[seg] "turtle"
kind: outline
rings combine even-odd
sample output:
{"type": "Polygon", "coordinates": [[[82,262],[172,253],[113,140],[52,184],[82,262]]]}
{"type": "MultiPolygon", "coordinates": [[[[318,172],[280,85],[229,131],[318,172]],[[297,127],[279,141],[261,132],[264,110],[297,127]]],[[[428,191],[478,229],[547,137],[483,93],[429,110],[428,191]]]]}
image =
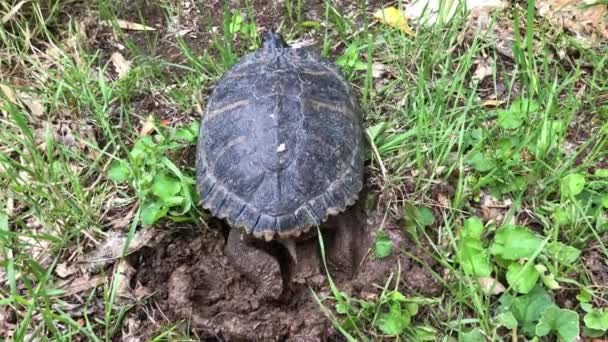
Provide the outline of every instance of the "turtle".
{"type": "MultiPolygon", "coordinates": [[[[334,63],[316,53],[310,48],[296,48],[287,44],[280,33],[270,30],[263,33],[261,47],[240,58],[219,80],[208,98],[201,120],[199,136],[196,148],[196,181],[202,207],[218,218],[226,221],[230,228],[224,252],[237,269],[259,284],[264,295],[277,299],[283,288],[279,262],[259,246],[259,242],[277,241],[287,247],[292,258],[297,262],[297,256],[293,242],[327,221],[328,217],[342,213],[357,201],[363,186],[364,154],[364,139],[360,110],[355,94],[344,76],[334,63]]],[[[356,238],[346,225],[337,226],[348,242],[356,238]]]]}

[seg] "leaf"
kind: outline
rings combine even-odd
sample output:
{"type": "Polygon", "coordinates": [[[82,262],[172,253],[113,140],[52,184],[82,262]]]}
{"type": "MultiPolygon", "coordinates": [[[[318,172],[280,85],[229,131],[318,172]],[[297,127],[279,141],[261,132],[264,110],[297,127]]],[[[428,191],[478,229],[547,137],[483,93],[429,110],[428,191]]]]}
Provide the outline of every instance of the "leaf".
{"type": "Polygon", "coordinates": [[[504,292],[506,289],[499,281],[491,277],[481,277],[477,279],[479,283],[483,293],[487,295],[497,295],[504,292]]]}
{"type": "Polygon", "coordinates": [[[604,178],[608,178],[608,169],[597,169],[594,174],[597,177],[604,178]]]}
{"type": "Polygon", "coordinates": [[[181,189],[181,184],[179,180],[173,177],[169,176],[162,172],[157,174],[154,178],[152,185],[152,193],[161,199],[164,203],[170,202],[171,198],[177,194],[181,189]]]}
{"type": "Polygon", "coordinates": [[[583,287],[579,292],[576,297],[579,302],[583,303],[587,303],[591,301],[593,294],[592,290],[583,287]]]}
{"type": "Polygon", "coordinates": [[[575,196],[581,193],[584,188],[585,184],[585,177],[580,174],[575,173],[565,176],[567,177],[562,178],[561,185],[561,190],[564,195],[569,196],[575,196]]]}
{"type": "Polygon", "coordinates": [[[412,29],[408,26],[407,20],[403,13],[398,9],[392,6],[379,10],[374,13],[373,17],[382,23],[387,25],[398,29],[411,36],[416,36],[412,29]]]}
{"type": "Polygon", "coordinates": [[[477,152],[468,159],[468,164],[472,165],[474,169],[480,172],[487,172],[495,168],[496,164],[494,160],[488,157],[481,152],[477,152]]]}
{"type": "Polygon", "coordinates": [[[463,269],[465,273],[479,277],[486,277],[490,275],[492,270],[487,252],[483,247],[480,241],[469,237],[466,237],[459,241],[457,252],[463,269]]]}
{"type": "Polygon", "coordinates": [[[432,211],[428,208],[427,207],[419,206],[418,208],[417,206],[418,212],[418,223],[423,226],[428,226],[432,225],[435,221],[434,215],[432,211]]]}
{"type": "Polygon", "coordinates": [[[111,165],[108,171],[108,178],[118,183],[122,183],[128,179],[130,175],[130,171],[127,163],[123,160],[115,160],[111,165]]]}
{"type": "Polygon", "coordinates": [[[391,254],[392,250],[392,242],[390,238],[386,232],[382,231],[380,232],[379,232],[376,238],[375,247],[375,253],[376,257],[380,258],[384,258],[389,256],[391,254]]]}
{"type": "Polygon", "coordinates": [[[522,126],[526,117],[524,112],[515,111],[507,110],[498,110],[498,125],[504,129],[513,130],[518,128],[522,126]]]}
{"type": "Polygon", "coordinates": [[[14,16],[19,10],[27,1],[28,0],[22,0],[14,6],[3,16],[1,20],[0,20],[2,24],[5,24],[13,18],[14,16]]]}
{"type": "Polygon", "coordinates": [[[509,309],[522,327],[523,331],[530,335],[534,335],[536,324],[546,310],[551,307],[554,307],[555,305],[552,299],[543,287],[539,285],[527,294],[519,296],[513,299],[509,309]]]}
{"type": "Polygon", "coordinates": [[[19,99],[29,110],[31,114],[37,117],[43,116],[45,112],[45,109],[43,105],[40,100],[31,94],[23,92],[19,92],[18,95],[19,99]]]}
{"type": "Polygon", "coordinates": [[[510,107],[511,112],[516,112],[523,113],[526,115],[529,113],[537,113],[540,108],[539,104],[535,100],[531,100],[526,98],[519,98],[513,102],[510,107]]]}
{"type": "Polygon", "coordinates": [[[458,336],[458,342],[485,342],[485,338],[483,334],[478,327],[467,332],[460,332],[458,336]]]}
{"type": "Polygon", "coordinates": [[[506,275],[506,279],[509,284],[516,292],[524,294],[529,293],[535,286],[540,276],[532,264],[526,265],[522,265],[518,263],[513,263],[508,266],[506,275]]]}
{"type": "Polygon", "coordinates": [[[473,217],[466,220],[463,227],[462,235],[458,242],[457,249],[457,254],[461,263],[461,265],[465,273],[479,277],[489,277],[492,270],[487,250],[483,246],[481,242],[481,237],[483,229],[483,225],[478,217],[473,217]]]}
{"type": "Polygon", "coordinates": [[[516,260],[531,257],[541,245],[542,240],[525,227],[515,226],[508,226],[499,230],[496,234],[493,242],[490,248],[490,253],[494,255],[498,255],[507,260],[516,260]]]}
{"type": "Polygon", "coordinates": [[[399,304],[394,304],[390,306],[390,310],[388,313],[384,313],[380,315],[376,322],[376,324],[380,330],[384,333],[388,335],[397,335],[401,334],[410,323],[410,316],[406,313],[402,313],[401,308],[399,304]]]}
{"type": "Polygon", "coordinates": [[[552,215],[553,220],[554,218],[555,223],[562,226],[565,225],[569,224],[571,222],[570,217],[567,211],[562,209],[557,209],[552,215]]]}
{"type": "Polygon", "coordinates": [[[495,317],[495,321],[496,320],[498,325],[506,327],[508,329],[513,329],[517,327],[518,323],[515,317],[511,311],[507,311],[502,313],[501,313],[495,317]]]}
{"type": "Polygon", "coordinates": [[[193,142],[196,138],[196,133],[192,131],[190,127],[184,127],[177,129],[175,133],[175,138],[179,140],[182,140],[188,142],[193,142]]]}
{"type": "Polygon", "coordinates": [[[579,316],[575,311],[553,307],[546,310],[540,320],[536,327],[536,335],[541,336],[545,336],[554,331],[562,340],[570,342],[575,340],[579,335],[579,316]]]}
{"type": "Polygon", "coordinates": [[[118,52],[115,52],[111,55],[110,60],[114,66],[115,69],[119,79],[122,78],[127,75],[131,65],[131,63],[124,58],[123,55],[118,52]]]}
{"type": "Polygon", "coordinates": [[[538,14],[546,19],[548,23],[554,26],[574,34],[582,42],[577,42],[577,44],[583,43],[583,45],[597,45],[604,42],[608,39],[608,20],[606,2],[602,1],[585,1],[581,0],[575,1],[549,0],[537,0],[536,5],[538,14]]]}
{"type": "Polygon", "coordinates": [[[382,143],[383,135],[386,130],[388,126],[388,122],[381,122],[373,126],[367,128],[367,133],[370,138],[376,145],[380,145],[382,143]]]}
{"type": "Polygon", "coordinates": [[[550,272],[547,274],[547,267],[541,264],[537,264],[535,267],[536,270],[545,286],[549,289],[554,290],[561,288],[560,284],[555,280],[555,276],[554,274],[550,272]]]}
{"type": "Polygon", "coordinates": [[[8,86],[4,85],[5,84],[0,84],[0,90],[7,98],[9,102],[13,104],[17,104],[17,96],[14,90],[8,86]]]}
{"type": "Polygon", "coordinates": [[[557,241],[558,242],[552,242],[546,245],[546,250],[548,255],[554,258],[563,265],[571,265],[575,263],[581,255],[581,251],[576,248],[557,241]]]}
{"type": "Polygon", "coordinates": [[[140,216],[143,225],[148,226],[153,224],[157,221],[165,216],[168,210],[160,201],[151,201],[143,204],[140,216]]]}
{"type": "Polygon", "coordinates": [[[606,195],[603,195],[601,201],[602,205],[604,208],[608,208],[608,194],[604,194],[606,195]]]}
{"type": "MultiPolygon", "coordinates": [[[[155,28],[144,25],[137,23],[130,22],[125,20],[118,19],[117,18],[116,23],[120,28],[127,30],[142,31],[152,31],[156,30],[155,28]]],[[[101,24],[103,26],[112,26],[112,22],[110,21],[102,21],[101,24]]]]}
{"type": "Polygon", "coordinates": [[[583,320],[584,320],[586,326],[591,329],[600,330],[605,332],[608,328],[608,310],[604,309],[593,309],[585,315],[583,320]]]}

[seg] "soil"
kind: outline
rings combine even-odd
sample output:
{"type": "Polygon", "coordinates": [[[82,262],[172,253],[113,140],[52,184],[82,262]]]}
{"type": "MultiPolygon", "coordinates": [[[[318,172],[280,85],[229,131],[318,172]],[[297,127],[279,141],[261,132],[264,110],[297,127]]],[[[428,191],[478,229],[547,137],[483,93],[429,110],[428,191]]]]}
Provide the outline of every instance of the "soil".
{"type": "MultiPolygon", "coordinates": [[[[332,310],[335,303],[328,299],[331,295],[329,284],[319,251],[318,236],[297,242],[298,264],[284,262],[290,260],[286,250],[278,244],[269,243],[266,248],[280,260],[285,287],[277,299],[269,299],[256,283],[237,270],[224,251],[228,235],[228,228],[222,222],[214,221],[211,229],[196,229],[192,228],[175,230],[153,248],[145,248],[134,255],[130,261],[137,271],[134,279],[138,287],[145,287],[154,293],[152,299],[157,305],[147,310],[160,310],[171,322],[186,321],[198,336],[211,340],[240,341],[262,340],[267,341],[325,341],[342,340],[341,336],[326,316],[313,296],[313,292],[323,300],[323,305],[332,310]]],[[[396,250],[389,257],[381,259],[375,257],[372,248],[379,225],[378,220],[362,218],[360,207],[355,207],[341,215],[329,220],[322,230],[330,275],[340,290],[353,297],[359,298],[379,295],[389,275],[399,267],[406,287],[421,293],[435,293],[441,290],[431,273],[396,250]],[[335,232],[331,227],[334,220],[344,220],[361,234],[355,239],[358,261],[354,270],[342,265],[347,246],[342,239],[336,239],[335,232]]],[[[418,253],[420,249],[405,237],[397,225],[389,225],[384,228],[395,246],[418,253]]]]}

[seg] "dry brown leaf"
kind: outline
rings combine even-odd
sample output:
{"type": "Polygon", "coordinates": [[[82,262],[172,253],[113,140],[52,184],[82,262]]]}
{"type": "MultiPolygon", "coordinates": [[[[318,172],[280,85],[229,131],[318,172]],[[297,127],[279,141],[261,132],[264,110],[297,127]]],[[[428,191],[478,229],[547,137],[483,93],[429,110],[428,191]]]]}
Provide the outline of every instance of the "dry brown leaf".
{"type": "Polygon", "coordinates": [[[122,298],[127,299],[134,299],[133,291],[130,285],[131,280],[136,272],[135,268],[124,258],[116,267],[116,271],[114,275],[117,279],[117,295],[122,298]]]}
{"type": "MultiPolygon", "coordinates": [[[[131,22],[125,20],[117,19],[116,22],[119,27],[126,30],[143,31],[152,31],[156,30],[155,28],[147,26],[142,24],[131,22]]],[[[102,20],[101,25],[106,26],[112,26],[112,23],[109,21],[103,21],[102,20]]]]}
{"type": "Polygon", "coordinates": [[[477,67],[472,77],[473,81],[480,82],[487,77],[493,74],[493,62],[491,58],[482,58],[478,60],[477,67]]]}
{"type": "Polygon", "coordinates": [[[381,63],[375,62],[374,62],[372,66],[372,74],[373,78],[379,78],[383,76],[388,72],[388,68],[387,65],[381,63]]]}
{"type": "Polygon", "coordinates": [[[585,0],[539,0],[535,3],[540,16],[544,17],[556,26],[564,27],[575,34],[577,38],[591,44],[597,43],[608,39],[608,6],[595,1],[585,0]]]}
{"type": "Polygon", "coordinates": [[[131,64],[131,62],[127,61],[119,52],[115,52],[111,55],[110,60],[113,64],[118,75],[119,79],[125,76],[128,72],[130,68],[131,64]]]}
{"type": "MultiPolygon", "coordinates": [[[[85,257],[85,261],[92,264],[90,265],[94,268],[98,268],[111,263],[121,257],[128,236],[123,233],[111,232],[104,243],[99,246],[92,254],[91,256],[85,257]]],[[[130,254],[146,246],[150,247],[155,245],[167,232],[155,229],[144,229],[136,232],[133,236],[127,250],[127,254],[130,254]]]]}
{"type": "Polygon", "coordinates": [[[479,277],[478,280],[480,286],[484,294],[489,295],[497,295],[505,291],[506,289],[504,285],[503,285],[497,280],[491,277],[479,277]]]}
{"type": "Polygon", "coordinates": [[[86,278],[86,277],[74,279],[75,280],[66,282],[60,287],[65,290],[64,296],[68,296],[72,295],[89,290],[101,285],[105,282],[105,277],[101,276],[96,276],[92,278],[86,278]]]}
{"type": "Polygon", "coordinates": [[[142,126],[140,133],[141,136],[146,136],[150,134],[156,127],[154,121],[154,117],[150,115],[142,126]]]}
{"type": "Polygon", "coordinates": [[[12,8],[3,16],[1,20],[2,24],[4,24],[11,20],[14,16],[19,10],[27,1],[28,0],[23,0],[18,3],[12,8]]]}
{"type": "Polygon", "coordinates": [[[58,264],[56,268],[55,267],[55,272],[59,277],[64,278],[65,278],[78,272],[78,269],[72,265],[69,265],[65,262],[58,264]]]}
{"type": "Polygon", "coordinates": [[[31,114],[37,117],[41,117],[45,111],[44,107],[38,98],[34,97],[31,93],[19,92],[18,95],[19,100],[28,108],[31,114]]]}
{"type": "Polygon", "coordinates": [[[481,203],[480,205],[482,213],[482,217],[485,221],[492,222],[499,224],[504,220],[506,213],[512,204],[511,199],[507,198],[501,201],[489,194],[483,193],[481,197],[481,203]]]}
{"type": "Polygon", "coordinates": [[[497,107],[505,103],[505,101],[503,100],[492,99],[488,99],[481,102],[481,105],[485,107],[497,107]]]}
{"type": "Polygon", "coordinates": [[[12,104],[17,104],[16,94],[14,90],[10,87],[2,84],[0,84],[0,89],[2,92],[8,99],[12,104]]]}

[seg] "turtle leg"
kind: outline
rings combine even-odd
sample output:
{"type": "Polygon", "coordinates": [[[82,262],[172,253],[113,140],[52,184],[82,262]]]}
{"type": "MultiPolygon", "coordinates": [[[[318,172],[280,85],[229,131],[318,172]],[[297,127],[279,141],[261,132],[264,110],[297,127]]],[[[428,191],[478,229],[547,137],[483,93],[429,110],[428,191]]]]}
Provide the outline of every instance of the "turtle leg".
{"type": "Polygon", "coordinates": [[[365,253],[366,238],[365,234],[364,223],[354,210],[349,210],[342,214],[335,217],[332,225],[334,229],[332,238],[326,249],[326,253],[329,265],[333,268],[350,277],[354,276],[362,257],[365,253]]]}
{"type": "Polygon", "coordinates": [[[228,238],[224,251],[225,254],[236,269],[248,279],[258,285],[256,291],[265,299],[277,300],[283,291],[283,281],[279,262],[272,256],[261,249],[253,245],[253,239],[250,235],[243,234],[237,229],[231,229],[228,238]]]}

